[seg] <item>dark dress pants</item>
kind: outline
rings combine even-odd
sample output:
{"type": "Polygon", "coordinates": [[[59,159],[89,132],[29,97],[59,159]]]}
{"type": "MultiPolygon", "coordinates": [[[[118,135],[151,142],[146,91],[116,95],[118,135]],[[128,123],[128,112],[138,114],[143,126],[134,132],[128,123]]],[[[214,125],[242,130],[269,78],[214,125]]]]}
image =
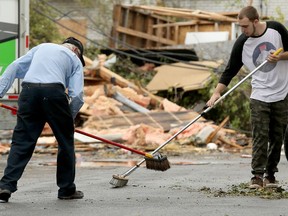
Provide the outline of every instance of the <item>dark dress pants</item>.
{"type": "Polygon", "coordinates": [[[3,177],[0,182],[0,187],[3,188],[8,189],[12,192],[17,191],[17,182],[21,177],[27,164],[31,158],[34,151],[37,140],[40,136],[46,122],[49,124],[53,132],[58,143],[57,168],[57,184],[59,188],[58,195],[70,195],[74,193],[76,189],[74,182],[75,178],[75,162],[74,139],[74,122],[69,105],[68,99],[63,86],[59,84],[53,84],[47,85],[23,83],[22,85],[23,89],[20,95],[18,103],[19,107],[17,115],[17,123],[13,133],[11,147],[3,177]]]}

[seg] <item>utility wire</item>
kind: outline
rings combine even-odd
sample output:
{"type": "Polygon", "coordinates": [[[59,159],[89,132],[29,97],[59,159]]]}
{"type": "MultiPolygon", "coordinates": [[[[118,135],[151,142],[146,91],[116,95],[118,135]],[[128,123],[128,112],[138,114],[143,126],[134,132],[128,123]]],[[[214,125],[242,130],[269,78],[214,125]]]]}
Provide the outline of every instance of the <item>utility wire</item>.
{"type": "Polygon", "coordinates": [[[195,68],[186,66],[176,65],[166,63],[159,61],[154,60],[127,53],[126,52],[111,48],[104,45],[101,45],[99,44],[95,41],[81,34],[80,34],[72,29],[67,27],[64,25],[56,21],[52,18],[45,14],[41,11],[37,9],[33,8],[34,11],[47,18],[58,25],[83,38],[84,38],[92,43],[110,50],[116,53],[127,56],[137,59],[161,65],[168,65],[174,67],[181,68],[194,69],[203,70],[207,70],[204,68],[195,68]]]}
{"type": "MultiPolygon", "coordinates": [[[[129,48],[140,55],[143,54],[143,53],[138,52],[138,50],[141,50],[145,54],[146,53],[150,55],[152,54],[155,56],[164,58],[168,60],[171,60],[176,62],[180,62],[191,65],[196,65],[202,67],[206,67],[208,66],[198,64],[196,63],[192,63],[188,61],[184,61],[179,59],[167,56],[162,53],[160,54],[156,52],[150,51],[146,49],[133,47],[132,45],[128,44],[123,41],[117,39],[108,35],[102,31],[97,28],[96,29],[89,26],[88,27],[88,28],[109,39],[114,41],[115,42],[120,43],[124,46],[129,48]]],[[[56,19],[59,20],[62,18],[66,16],[70,18],[71,20],[79,25],[82,25],[78,21],[74,19],[70,16],[68,15],[75,11],[79,12],[83,15],[83,12],[80,10],[75,10],[64,13],[60,10],[51,4],[46,2],[47,1],[39,0],[50,7],[54,10],[58,12],[61,16],[61,18],[59,19],[60,18],[56,19]]],[[[96,27],[98,25],[86,14],[84,14],[84,16],[88,18],[91,23],[96,27]]],[[[175,55],[175,53],[167,52],[167,54],[171,54],[175,55]]],[[[193,54],[191,55],[197,58],[198,58],[197,55],[193,54]]],[[[213,67],[208,67],[210,66],[207,67],[213,69],[213,67]]]]}
{"type": "MultiPolygon", "coordinates": [[[[88,28],[94,31],[95,31],[105,37],[115,41],[119,43],[119,42],[123,44],[125,46],[131,48],[134,52],[140,54],[138,55],[142,55],[142,58],[138,56],[131,54],[127,54],[126,52],[122,52],[123,55],[129,56],[136,59],[145,60],[154,63],[163,65],[164,63],[160,61],[149,59],[148,60],[145,56],[153,54],[158,57],[162,57],[162,58],[171,60],[176,62],[180,62],[189,65],[197,66],[210,69],[215,70],[215,68],[210,66],[194,63],[188,62],[190,61],[185,61],[175,58],[171,57],[155,52],[154,52],[141,48],[134,49],[136,48],[124,42],[118,40],[113,37],[109,36],[102,31],[93,28],[89,26],[88,27],[88,28]],[[137,49],[142,51],[145,53],[141,53],[137,51],[137,49]]],[[[41,0],[38,0],[45,4],[52,8],[52,9],[56,11],[61,15],[60,19],[64,17],[66,16],[72,20],[74,22],[79,25],[81,25],[82,24],[68,15],[69,14],[74,11],[77,11],[82,13],[82,11],[76,10],[70,11],[66,13],[64,13],[49,3],[45,1],[41,0]]],[[[101,47],[105,47],[105,48],[114,52],[116,52],[115,49],[101,45],[95,42],[96,41],[88,40],[96,44],[101,47]]],[[[90,22],[96,26],[96,24],[86,13],[85,15],[90,21],[90,22]]],[[[60,20],[58,18],[54,20],[51,17],[50,20],[51,20],[57,24],[60,25],[56,20],[60,20]]],[[[165,52],[168,54],[173,54],[170,52],[165,52]]],[[[177,55],[174,52],[173,55],[177,55]]],[[[202,69],[198,68],[196,68],[200,70],[202,69]]],[[[193,55],[197,57],[197,56],[193,54],[193,55]]],[[[84,38],[88,39],[87,37],[84,38]]]]}

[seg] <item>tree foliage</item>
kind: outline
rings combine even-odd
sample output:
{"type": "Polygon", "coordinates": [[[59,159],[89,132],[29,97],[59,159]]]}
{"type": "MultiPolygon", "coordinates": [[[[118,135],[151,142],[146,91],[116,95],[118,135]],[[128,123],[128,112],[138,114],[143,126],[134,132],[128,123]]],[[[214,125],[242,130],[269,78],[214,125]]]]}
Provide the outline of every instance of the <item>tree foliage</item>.
{"type": "Polygon", "coordinates": [[[50,17],[56,18],[56,16],[50,8],[41,1],[37,0],[30,0],[30,48],[31,48],[41,43],[46,42],[59,42],[62,40],[57,27],[56,24],[47,17],[44,15],[48,15],[50,17]]]}

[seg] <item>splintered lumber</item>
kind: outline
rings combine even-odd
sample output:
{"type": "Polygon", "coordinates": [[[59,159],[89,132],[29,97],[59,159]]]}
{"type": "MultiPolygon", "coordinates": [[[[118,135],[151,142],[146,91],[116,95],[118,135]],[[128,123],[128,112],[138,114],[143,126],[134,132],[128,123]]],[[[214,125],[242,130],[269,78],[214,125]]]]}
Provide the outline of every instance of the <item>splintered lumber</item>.
{"type": "Polygon", "coordinates": [[[146,96],[143,94],[139,94],[134,90],[130,88],[122,88],[118,86],[111,86],[110,89],[108,85],[107,87],[106,94],[108,97],[112,97],[122,103],[127,104],[123,101],[121,101],[120,96],[121,97],[126,97],[122,99],[124,100],[128,99],[130,100],[144,108],[146,108],[150,105],[151,99],[151,98],[146,96]],[[118,99],[116,98],[118,96],[119,96],[118,99]],[[115,94],[116,96],[115,98],[115,94]],[[120,100],[118,100],[119,98],[120,100]]]}
{"type": "Polygon", "coordinates": [[[144,113],[150,112],[151,111],[141,106],[125,97],[119,92],[116,91],[113,95],[113,98],[120,102],[121,102],[132,109],[139,112],[144,113]]]}
{"type": "Polygon", "coordinates": [[[140,94],[147,94],[151,99],[151,104],[155,105],[159,104],[159,98],[154,95],[148,91],[143,89],[139,87],[133,83],[125,79],[119,75],[108,69],[104,67],[101,67],[98,71],[98,75],[104,80],[108,82],[119,86],[123,88],[127,87],[131,88],[140,94]]]}
{"type": "MultiPolygon", "coordinates": [[[[161,128],[165,131],[169,131],[172,126],[180,125],[186,121],[190,121],[199,115],[197,112],[189,110],[191,111],[168,112],[166,111],[161,111],[145,113],[131,113],[116,115],[110,116],[112,115],[101,116],[99,119],[99,116],[92,116],[84,123],[84,127],[94,128],[98,130],[110,129],[117,128],[121,129],[124,128],[128,128],[133,125],[144,124],[157,128],[161,128]]],[[[205,121],[205,119],[201,117],[200,121],[205,121]]]]}
{"type": "Polygon", "coordinates": [[[238,149],[242,149],[244,148],[240,145],[238,145],[238,144],[233,142],[229,140],[225,137],[223,136],[219,136],[218,139],[219,140],[224,143],[231,146],[236,148],[238,149]]]}
{"type": "Polygon", "coordinates": [[[98,74],[101,78],[110,83],[118,85],[121,87],[129,87],[136,91],[137,93],[141,93],[141,90],[134,84],[125,79],[119,75],[115,73],[104,67],[101,67],[98,72],[99,72],[98,74]]]}
{"type": "Polygon", "coordinates": [[[217,134],[225,125],[229,120],[229,116],[227,116],[213,132],[207,137],[206,142],[206,143],[210,143],[217,134]]]}

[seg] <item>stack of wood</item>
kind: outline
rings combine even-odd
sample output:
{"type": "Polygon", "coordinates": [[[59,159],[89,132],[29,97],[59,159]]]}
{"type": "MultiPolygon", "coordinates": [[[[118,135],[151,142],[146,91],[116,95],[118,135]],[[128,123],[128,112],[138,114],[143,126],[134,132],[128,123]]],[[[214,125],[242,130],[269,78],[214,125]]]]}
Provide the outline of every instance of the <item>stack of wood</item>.
{"type": "Polygon", "coordinates": [[[115,4],[113,12],[113,25],[111,33],[110,47],[117,48],[122,46],[125,44],[135,47],[142,48],[150,48],[170,46],[176,46],[180,44],[185,44],[185,37],[188,32],[200,32],[223,31],[229,31],[229,40],[233,39],[233,31],[232,23],[236,22],[238,12],[217,13],[213,12],[183,8],[174,8],[154,6],[137,5],[119,5],[115,4]]]}

